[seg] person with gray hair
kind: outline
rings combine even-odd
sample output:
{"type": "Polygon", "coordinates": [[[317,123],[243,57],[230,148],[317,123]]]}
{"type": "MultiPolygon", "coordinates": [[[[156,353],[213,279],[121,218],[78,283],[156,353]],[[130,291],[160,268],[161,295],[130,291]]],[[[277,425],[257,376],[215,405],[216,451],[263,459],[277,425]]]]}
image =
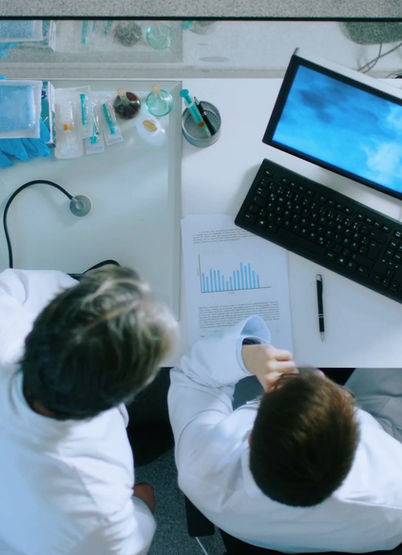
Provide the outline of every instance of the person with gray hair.
{"type": "Polygon", "coordinates": [[[131,402],[139,391],[154,379],[160,363],[174,344],[176,322],[166,306],[154,300],[149,286],[132,269],[109,265],[89,272],[78,281],[61,272],[9,270],[0,273],[0,470],[2,478],[0,509],[0,553],[15,554],[139,554],[148,552],[155,529],[153,488],[148,484],[135,485],[133,457],[126,431],[128,416],[125,404],[131,402]]]}

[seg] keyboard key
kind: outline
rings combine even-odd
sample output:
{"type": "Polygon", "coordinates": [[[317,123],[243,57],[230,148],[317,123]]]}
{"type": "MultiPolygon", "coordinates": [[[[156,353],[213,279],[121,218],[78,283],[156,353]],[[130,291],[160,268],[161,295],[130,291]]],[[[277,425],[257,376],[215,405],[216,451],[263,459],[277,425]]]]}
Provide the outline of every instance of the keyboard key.
{"type": "Polygon", "coordinates": [[[252,223],[255,222],[256,218],[256,216],[255,215],[250,213],[246,213],[244,216],[245,221],[252,223]]]}
{"type": "Polygon", "coordinates": [[[362,265],[357,267],[357,272],[361,274],[362,275],[368,275],[368,268],[365,266],[362,265]]]}
{"type": "Polygon", "coordinates": [[[397,282],[392,282],[390,285],[390,289],[395,292],[397,292],[400,288],[400,284],[397,282]]]}
{"type": "Polygon", "coordinates": [[[348,261],[346,265],[347,269],[353,272],[354,272],[357,266],[355,262],[353,261],[348,261]]]}

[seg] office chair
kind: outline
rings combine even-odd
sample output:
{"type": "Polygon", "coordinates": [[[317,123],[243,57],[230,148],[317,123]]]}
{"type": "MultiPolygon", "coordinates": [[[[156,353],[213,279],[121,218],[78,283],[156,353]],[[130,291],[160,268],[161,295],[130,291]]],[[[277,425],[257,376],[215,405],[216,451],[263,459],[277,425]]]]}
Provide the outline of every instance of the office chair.
{"type": "MultiPolygon", "coordinates": [[[[184,495],[188,533],[190,537],[199,537],[213,535],[215,531],[215,525],[198,510],[186,496],[184,495]]],[[[284,555],[282,552],[266,548],[257,547],[246,543],[232,536],[220,529],[218,529],[221,535],[226,551],[224,555],[284,555]]],[[[377,555],[402,554],[402,542],[400,545],[391,550],[372,551],[365,555],[377,555]]],[[[329,552],[320,552],[326,555],[348,555],[342,552],[327,551],[329,552]]],[[[304,552],[297,555],[317,555],[317,552],[313,553],[304,552]]]]}
{"type": "Polygon", "coordinates": [[[106,259],[85,270],[84,272],[80,273],[69,273],[70,277],[71,277],[78,280],[82,279],[86,273],[90,271],[95,269],[100,268],[106,265],[112,265],[121,266],[118,262],[113,259],[106,259]]]}

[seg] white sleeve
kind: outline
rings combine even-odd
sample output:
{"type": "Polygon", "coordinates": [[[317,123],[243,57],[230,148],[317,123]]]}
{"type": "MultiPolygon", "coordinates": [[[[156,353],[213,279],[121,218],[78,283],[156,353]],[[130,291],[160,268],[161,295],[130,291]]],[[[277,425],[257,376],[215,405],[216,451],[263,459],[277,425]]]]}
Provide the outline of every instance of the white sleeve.
{"type": "Polygon", "coordinates": [[[30,332],[34,320],[39,313],[58,292],[77,283],[74,279],[62,272],[56,271],[7,269],[0,273],[0,364],[15,362],[22,356],[25,337],[30,332]]]}
{"type": "Polygon", "coordinates": [[[135,511],[136,517],[138,524],[138,528],[141,532],[141,541],[142,545],[140,546],[137,538],[137,549],[140,549],[139,553],[147,553],[151,545],[152,540],[156,529],[156,525],[155,520],[150,510],[147,505],[143,501],[136,497],[132,497],[135,507],[135,511]]]}
{"type": "Polygon", "coordinates": [[[92,534],[88,536],[71,551],[71,555],[81,555],[84,553],[95,553],[98,555],[145,555],[149,551],[156,528],[155,520],[150,510],[142,500],[133,496],[127,503],[124,508],[105,518],[100,522],[100,526],[96,528],[92,534]]]}
{"type": "Polygon", "coordinates": [[[241,345],[244,337],[249,337],[267,343],[270,339],[269,331],[262,319],[258,317],[252,317],[233,328],[222,336],[204,339],[197,342],[192,349],[191,354],[182,358],[180,368],[173,369],[170,373],[171,383],[168,394],[168,405],[170,419],[175,439],[176,449],[176,461],[180,470],[181,465],[185,465],[189,455],[194,451],[196,444],[201,445],[203,441],[209,442],[210,432],[213,427],[215,437],[225,437],[225,418],[233,412],[232,400],[235,384],[241,379],[251,374],[244,367],[240,361],[241,355],[241,345]]]}
{"type": "Polygon", "coordinates": [[[266,343],[270,343],[270,333],[264,321],[258,316],[253,316],[238,323],[223,334],[201,339],[194,344],[189,355],[183,356],[180,362],[180,370],[195,382],[206,386],[217,387],[228,385],[234,385],[241,379],[251,374],[244,366],[241,353],[243,339],[247,338],[266,343]]]}

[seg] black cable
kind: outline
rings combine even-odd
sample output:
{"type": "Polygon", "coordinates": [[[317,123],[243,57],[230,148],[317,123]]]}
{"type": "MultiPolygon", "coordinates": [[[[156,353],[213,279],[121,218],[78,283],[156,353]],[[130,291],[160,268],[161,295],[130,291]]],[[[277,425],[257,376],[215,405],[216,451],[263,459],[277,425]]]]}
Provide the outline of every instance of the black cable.
{"type": "Polygon", "coordinates": [[[382,55],[382,49],[383,45],[382,41],[379,45],[379,50],[377,56],[358,68],[358,71],[360,71],[363,73],[365,73],[371,70],[376,64],[382,55]]]}
{"type": "Polygon", "coordinates": [[[362,66],[358,68],[358,71],[361,71],[362,73],[366,73],[372,69],[377,63],[379,59],[384,57],[388,55],[398,49],[402,46],[402,41],[395,45],[395,46],[383,53],[382,54],[382,49],[383,43],[380,43],[379,47],[379,51],[376,57],[371,60],[362,66]]]}
{"type": "Polygon", "coordinates": [[[13,268],[13,260],[12,249],[9,235],[7,225],[7,216],[8,210],[11,204],[14,199],[21,191],[30,186],[36,184],[46,184],[53,187],[57,188],[71,200],[74,197],[69,193],[61,186],[51,181],[47,180],[33,180],[26,183],[21,186],[11,195],[6,204],[3,214],[3,224],[8,252],[9,264],[9,268],[13,268]]]}

